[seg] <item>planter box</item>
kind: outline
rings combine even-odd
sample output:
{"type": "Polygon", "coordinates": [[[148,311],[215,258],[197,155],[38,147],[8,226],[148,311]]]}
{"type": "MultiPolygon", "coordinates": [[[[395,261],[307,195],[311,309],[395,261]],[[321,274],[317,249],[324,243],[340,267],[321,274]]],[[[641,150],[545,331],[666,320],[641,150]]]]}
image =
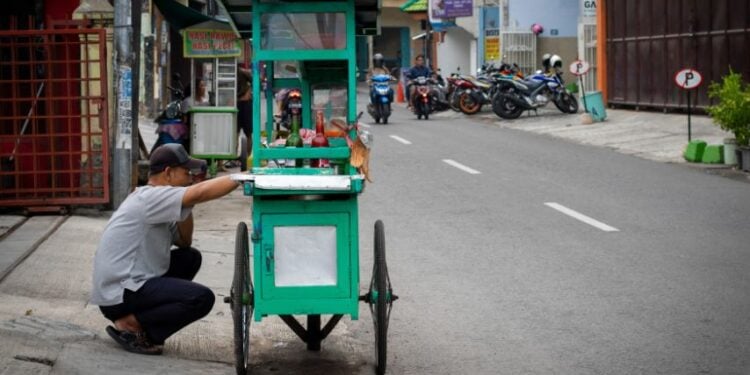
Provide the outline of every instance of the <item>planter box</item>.
{"type": "Polygon", "coordinates": [[[700,140],[692,141],[688,144],[684,154],[685,159],[690,162],[701,162],[706,145],[707,145],[705,141],[700,140]]]}
{"type": "Polygon", "coordinates": [[[723,154],[723,150],[724,146],[722,145],[707,145],[700,160],[704,163],[711,164],[720,164],[724,162],[723,154]]]}

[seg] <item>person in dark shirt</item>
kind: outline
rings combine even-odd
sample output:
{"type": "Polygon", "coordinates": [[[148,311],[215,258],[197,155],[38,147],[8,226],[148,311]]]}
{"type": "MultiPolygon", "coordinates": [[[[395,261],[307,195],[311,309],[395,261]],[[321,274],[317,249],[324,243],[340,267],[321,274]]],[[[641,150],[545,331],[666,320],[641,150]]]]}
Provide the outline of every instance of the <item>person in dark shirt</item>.
{"type": "Polygon", "coordinates": [[[431,69],[424,65],[425,60],[423,55],[416,55],[415,61],[415,65],[411,67],[406,76],[409,81],[407,84],[407,103],[410,108],[411,106],[411,101],[410,99],[412,94],[413,88],[411,81],[419,77],[423,77],[430,78],[432,74],[431,69]]]}

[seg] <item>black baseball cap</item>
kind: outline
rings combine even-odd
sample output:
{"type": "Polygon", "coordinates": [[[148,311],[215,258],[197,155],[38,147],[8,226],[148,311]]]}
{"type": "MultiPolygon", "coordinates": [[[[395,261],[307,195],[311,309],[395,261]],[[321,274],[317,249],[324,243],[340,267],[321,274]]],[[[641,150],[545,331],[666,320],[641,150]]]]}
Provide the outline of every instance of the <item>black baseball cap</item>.
{"type": "Polygon", "coordinates": [[[196,174],[207,171],[207,165],[206,161],[190,157],[184,147],[178,143],[169,143],[160,146],[151,153],[149,162],[151,174],[161,173],[166,167],[182,167],[187,169],[196,174]]]}

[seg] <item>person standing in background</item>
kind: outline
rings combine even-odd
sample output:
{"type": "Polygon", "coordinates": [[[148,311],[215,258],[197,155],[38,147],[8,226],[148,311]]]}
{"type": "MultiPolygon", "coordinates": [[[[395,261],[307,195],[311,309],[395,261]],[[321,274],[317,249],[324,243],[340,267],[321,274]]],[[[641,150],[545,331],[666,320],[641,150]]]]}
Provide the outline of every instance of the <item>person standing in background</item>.
{"type": "MultiPolygon", "coordinates": [[[[252,72],[238,65],[237,84],[237,107],[238,111],[237,118],[237,135],[241,131],[246,135],[247,155],[250,155],[252,151],[252,132],[253,128],[252,123],[253,114],[252,99],[252,72]]],[[[243,171],[252,167],[248,165],[243,171]]]]}

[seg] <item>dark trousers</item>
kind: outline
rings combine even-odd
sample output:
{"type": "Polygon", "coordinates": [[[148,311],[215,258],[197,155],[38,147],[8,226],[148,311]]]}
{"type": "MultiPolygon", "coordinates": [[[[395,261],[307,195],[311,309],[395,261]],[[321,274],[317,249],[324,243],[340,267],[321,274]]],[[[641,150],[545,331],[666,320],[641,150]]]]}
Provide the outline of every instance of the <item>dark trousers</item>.
{"type": "Polygon", "coordinates": [[[167,338],[189,324],[207,315],[215,303],[215,296],[210,289],[202,285],[191,281],[197,273],[201,265],[202,259],[200,252],[193,248],[183,248],[171,251],[171,260],[169,269],[163,276],[148,280],[136,291],[124,290],[123,303],[116,305],[99,307],[105,317],[113,322],[132,313],[144,330],[147,336],[153,344],[162,345],[167,338]]]}

